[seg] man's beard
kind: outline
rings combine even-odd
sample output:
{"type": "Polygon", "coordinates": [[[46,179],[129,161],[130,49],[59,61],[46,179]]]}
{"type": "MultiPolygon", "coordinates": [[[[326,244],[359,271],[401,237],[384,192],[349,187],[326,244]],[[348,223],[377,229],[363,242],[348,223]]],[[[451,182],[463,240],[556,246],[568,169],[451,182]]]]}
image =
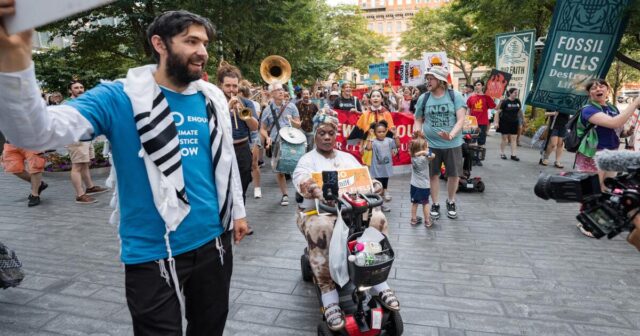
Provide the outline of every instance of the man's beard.
{"type": "Polygon", "coordinates": [[[167,64],[166,69],[168,77],[172,78],[178,85],[185,86],[194,81],[201,79],[204,71],[204,67],[206,64],[206,60],[204,60],[200,57],[196,55],[189,57],[186,61],[182,61],[179,55],[175,53],[168,47],[168,53],[167,64]],[[200,61],[204,61],[204,63],[201,71],[189,71],[189,64],[193,61],[197,62],[200,61]]]}

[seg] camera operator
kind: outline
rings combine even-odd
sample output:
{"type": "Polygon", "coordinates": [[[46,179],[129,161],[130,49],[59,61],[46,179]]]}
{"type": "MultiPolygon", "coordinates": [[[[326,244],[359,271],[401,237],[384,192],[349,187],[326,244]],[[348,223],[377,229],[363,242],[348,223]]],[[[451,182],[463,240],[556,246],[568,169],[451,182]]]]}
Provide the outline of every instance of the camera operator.
{"type": "MultiPolygon", "coordinates": [[[[640,107],[640,97],[631,103],[622,113],[612,104],[607,101],[610,91],[610,85],[604,79],[597,79],[587,83],[586,88],[589,96],[589,100],[587,104],[581,111],[580,121],[578,124],[578,129],[584,132],[589,124],[595,125],[583,139],[576,155],[575,164],[576,170],[580,172],[591,173],[598,173],[601,189],[605,189],[603,182],[606,177],[614,177],[616,172],[600,170],[596,166],[594,158],[596,152],[606,149],[611,150],[618,150],[620,143],[619,134],[621,129],[634,112],[636,108],[640,107]]],[[[578,223],[578,228],[585,236],[593,238],[593,234],[585,229],[582,224],[578,223]]]]}

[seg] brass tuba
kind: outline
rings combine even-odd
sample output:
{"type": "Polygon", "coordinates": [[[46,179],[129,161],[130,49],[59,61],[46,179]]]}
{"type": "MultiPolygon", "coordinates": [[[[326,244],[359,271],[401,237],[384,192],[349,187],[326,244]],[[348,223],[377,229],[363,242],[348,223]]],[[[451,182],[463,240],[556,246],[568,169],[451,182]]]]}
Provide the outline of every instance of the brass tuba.
{"type": "Polygon", "coordinates": [[[269,84],[279,83],[282,84],[288,82],[291,77],[292,71],[291,67],[289,63],[284,57],[276,55],[272,55],[267,57],[261,62],[260,69],[260,73],[263,80],[269,84]]]}

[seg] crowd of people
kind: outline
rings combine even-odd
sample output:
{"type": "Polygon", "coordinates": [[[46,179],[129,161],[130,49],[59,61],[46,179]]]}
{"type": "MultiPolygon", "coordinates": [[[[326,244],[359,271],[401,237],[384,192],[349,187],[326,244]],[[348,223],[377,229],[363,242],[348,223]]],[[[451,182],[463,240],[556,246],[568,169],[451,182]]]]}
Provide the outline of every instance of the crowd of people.
{"type": "MultiPolygon", "coordinates": [[[[499,103],[485,94],[482,80],[465,87],[463,94],[449,87],[447,69],[435,65],[427,71],[424,85],[397,89],[374,84],[361,99],[354,97],[352,83],[334,83],[329,87],[300,88],[291,95],[285,86],[274,81],[265,90],[246,81],[237,67],[222,62],[212,83],[202,80],[208,56],[207,46],[215,35],[210,21],[186,11],[169,11],[157,17],[149,27],[146,36],[157,64],[130,69],[125,79],[101,84],[86,92],[82,83],[75,81],[69,84],[69,99],[63,102],[59,92],[42,97],[31,57],[31,32],[10,36],[0,26],[0,99],[0,125],[8,140],[3,154],[4,170],[30,183],[29,207],[39,204],[41,194],[48,186],[42,179],[44,150],[66,146],[73,164],[71,178],[77,204],[90,204],[97,201],[90,195],[108,191],[91,180],[88,162],[93,158],[91,141],[103,134],[108,140],[116,178],[114,218],[118,218],[122,261],[125,266],[125,291],[136,335],[181,335],[183,316],[188,322],[187,333],[197,335],[222,335],[229,308],[229,291],[233,260],[231,244],[252,233],[245,209],[248,188],[253,183],[253,198],[264,198],[260,185],[263,162],[271,158],[282,206],[289,206],[289,178],[300,197],[296,197],[299,229],[307,241],[312,270],[322,293],[323,312],[329,328],[337,331],[346,325],[336,289],[328,270],[328,248],[336,216],[301,215],[313,212],[314,201],[324,196],[312,172],[367,166],[373,179],[373,190],[390,203],[389,180],[393,175],[393,157],[401,147],[392,113],[412,113],[415,121],[409,151],[411,158],[411,224],[429,226],[441,216],[440,187],[441,164],[446,165],[445,215],[453,220],[458,217],[456,193],[463,170],[463,127],[467,115],[475,116],[479,127],[477,147],[484,148],[490,125],[489,109],[496,109],[494,124],[502,135],[499,158],[506,160],[505,147],[510,146],[510,160],[519,161],[517,146],[523,123],[522,105],[514,88],[499,103]],[[293,172],[276,169],[276,159],[281,140],[280,129],[287,127],[301,130],[306,139],[306,147],[293,172]],[[360,114],[350,138],[358,142],[363,162],[335,148],[339,122],[333,109],[360,114]],[[421,205],[423,217],[416,216],[421,205]]],[[[631,115],[640,105],[639,98],[622,112],[607,102],[609,86],[605,81],[594,81],[587,88],[591,102],[581,112],[579,129],[587,136],[575,159],[579,171],[596,172],[603,178],[611,173],[599,171],[592,160],[596,151],[619,148],[619,130],[627,125],[627,133],[637,133],[631,115]]],[[[397,297],[385,281],[372,287],[386,308],[396,311],[401,308],[397,297]]],[[[541,164],[547,165],[550,154],[556,150],[555,166],[559,168],[562,128],[557,126],[541,164]]],[[[374,212],[369,224],[386,234],[389,227],[384,214],[392,208],[385,204],[374,212]]],[[[561,114],[551,114],[561,126],[561,114]]],[[[476,165],[482,165],[482,157],[476,157],[476,165]]]]}

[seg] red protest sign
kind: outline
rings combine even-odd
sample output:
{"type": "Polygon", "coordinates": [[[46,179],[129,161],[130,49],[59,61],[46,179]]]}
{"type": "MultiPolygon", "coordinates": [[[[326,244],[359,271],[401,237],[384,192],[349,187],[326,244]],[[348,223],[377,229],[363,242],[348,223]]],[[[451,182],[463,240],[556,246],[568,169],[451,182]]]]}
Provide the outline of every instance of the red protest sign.
{"type": "MultiPolygon", "coordinates": [[[[393,112],[392,116],[401,145],[398,152],[398,155],[394,156],[393,161],[394,166],[411,164],[411,160],[409,152],[409,148],[413,131],[414,118],[413,114],[393,112]]],[[[344,110],[335,110],[338,114],[339,126],[336,144],[336,149],[352,154],[361,162],[360,148],[359,143],[353,144],[346,143],[348,138],[355,126],[361,114],[344,110]]]]}
{"type": "Polygon", "coordinates": [[[388,83],[392,86],[396,87],[402,85],[402,62],[400,61],[390,61],[392,62],[388,62],[389,69],[388,78],[388,83]]]}

